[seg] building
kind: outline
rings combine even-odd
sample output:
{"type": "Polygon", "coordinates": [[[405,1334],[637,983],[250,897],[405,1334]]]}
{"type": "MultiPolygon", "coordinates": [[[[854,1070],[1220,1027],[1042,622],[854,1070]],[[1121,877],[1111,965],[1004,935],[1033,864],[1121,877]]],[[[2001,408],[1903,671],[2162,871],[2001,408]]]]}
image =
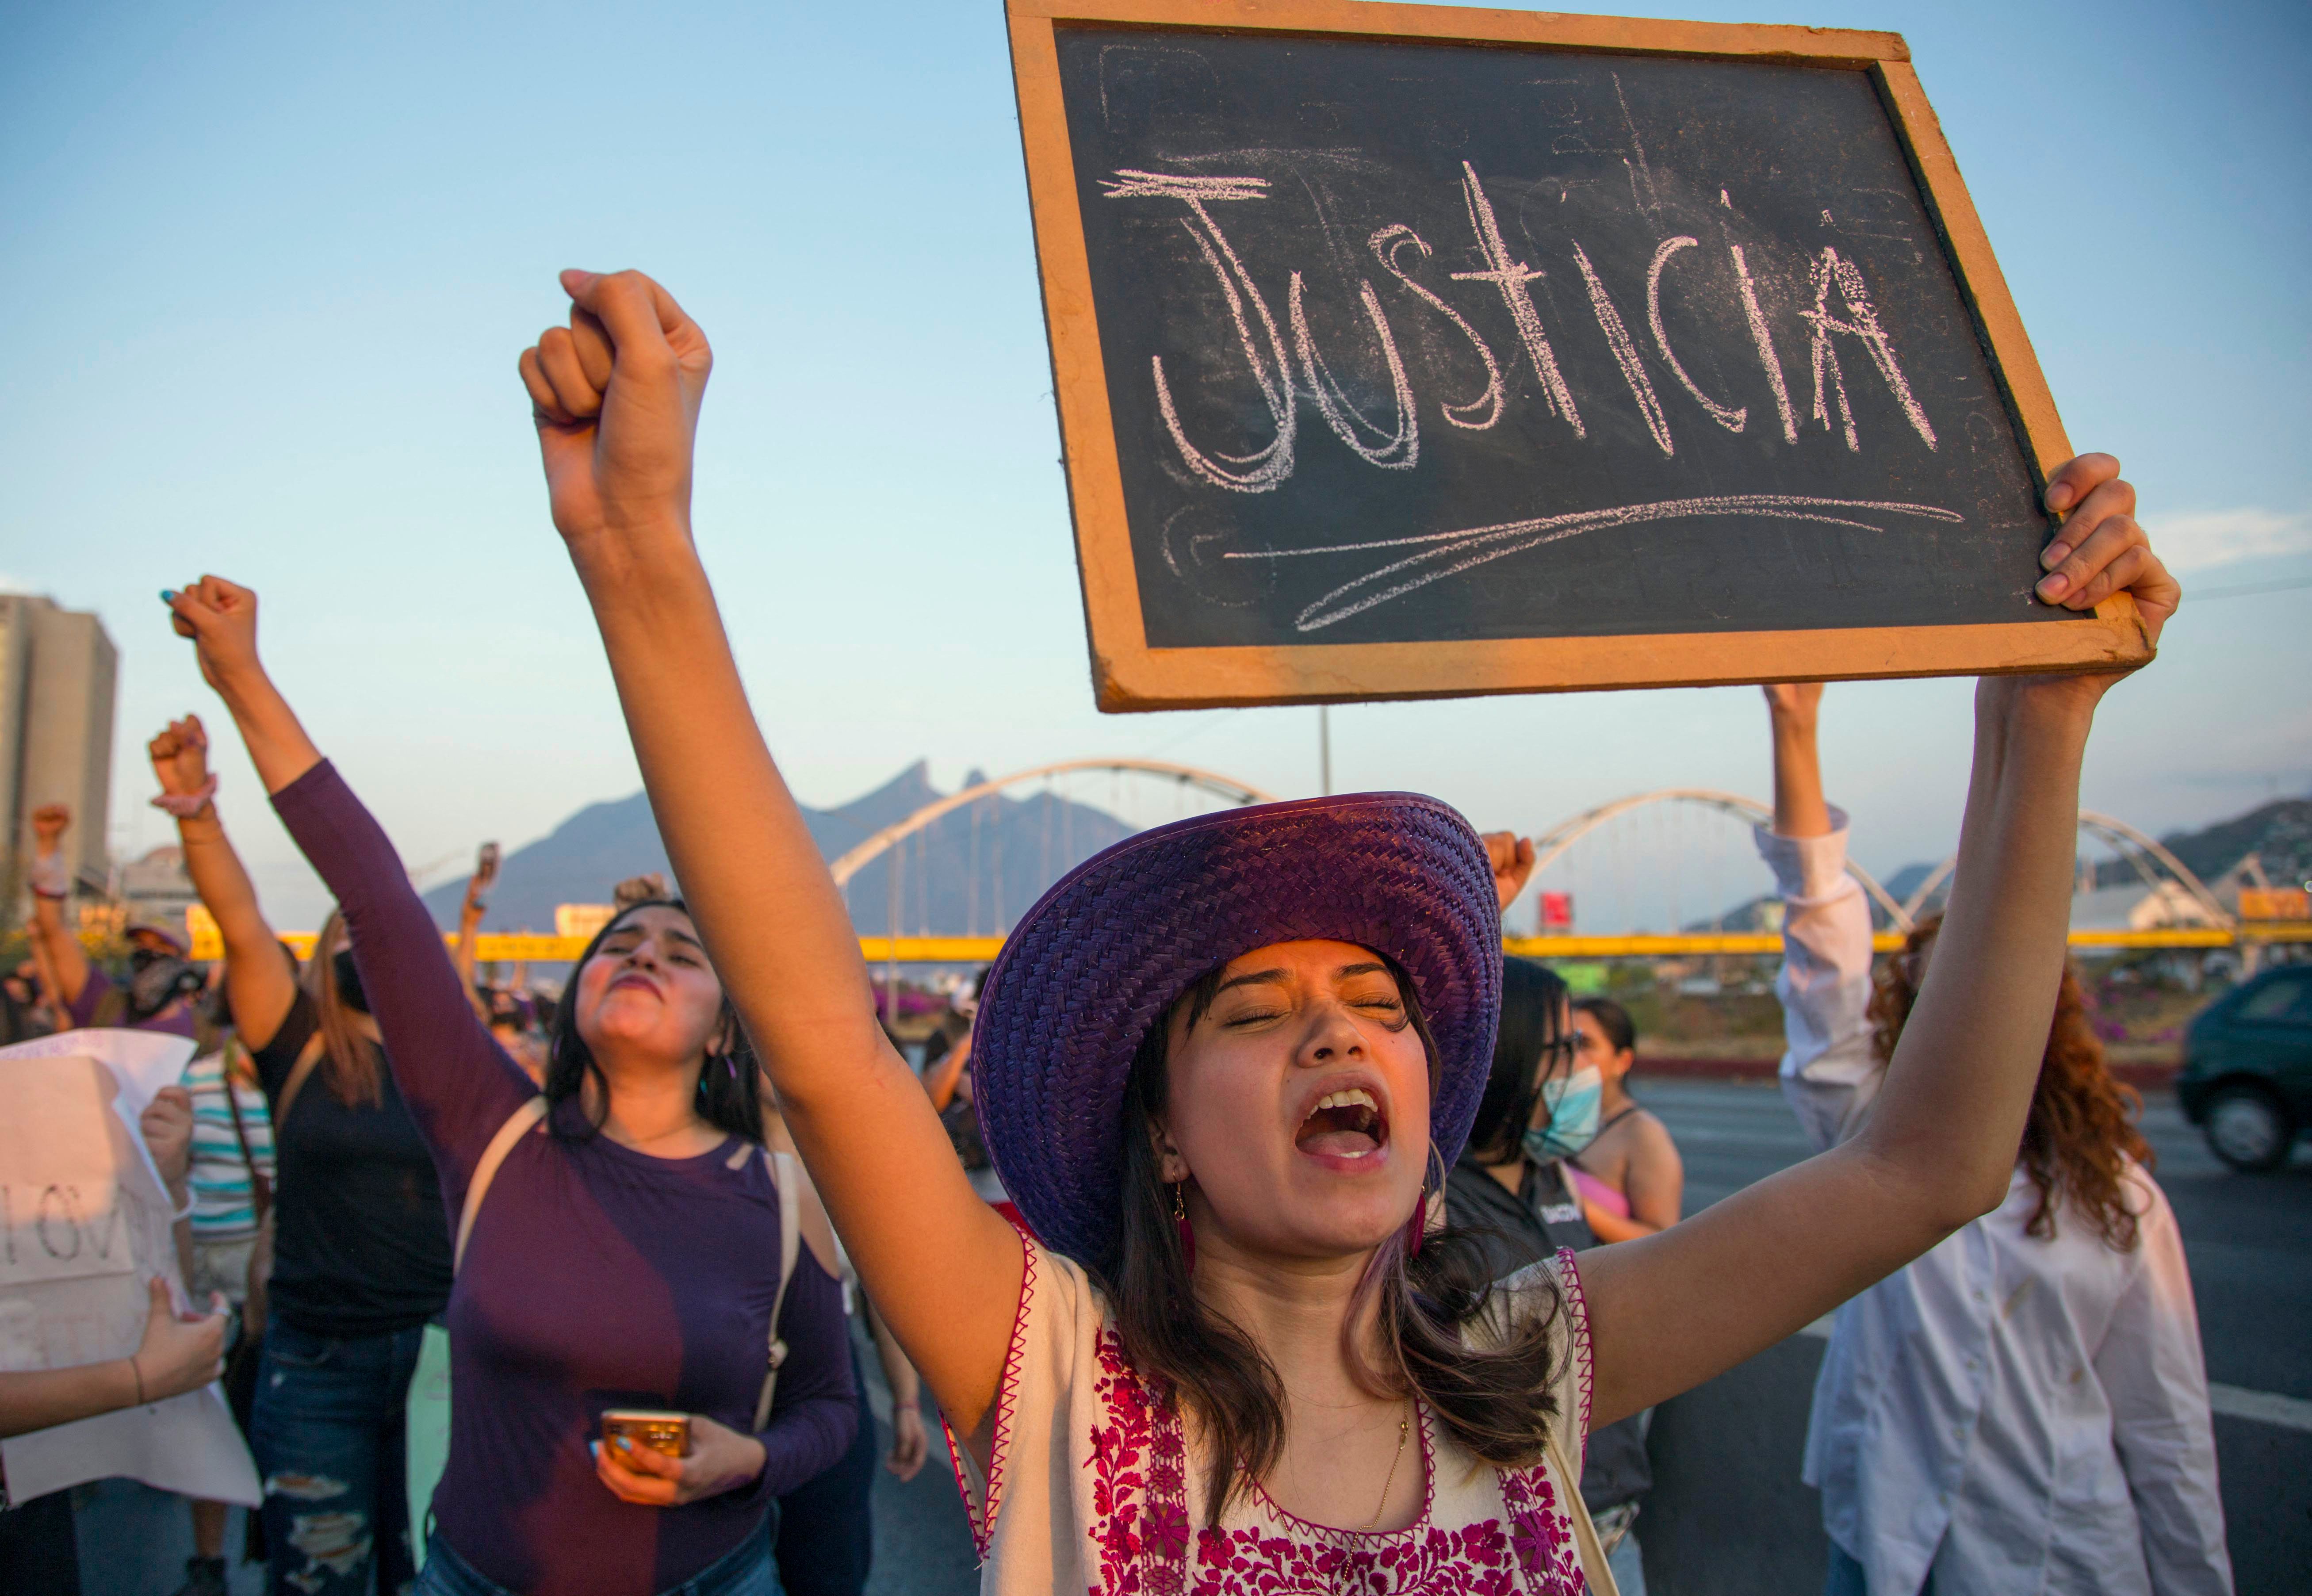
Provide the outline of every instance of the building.
{"type": "Polygon", "coordinates": [[[107,846],[118,654],[98,616],[63,609],[48,597],[0,593],[0,823],[4,823],[7,898],[19,899],[31,851],[31,813],[42,803],[63,802],[71,808],[74,820],[65,839],[66,860],[81,891],[101,895],[107,888],[110,863],[107,846]]]}
{"type": "Polygon", "coordinates": [[[199,900],[187,871],[181,848],[171,845],[155,847],[121,866],[118,890],[127,907],[128,922],[160,924],[190,939],[192,934],[188,922],[188,910],[199,900]]]}

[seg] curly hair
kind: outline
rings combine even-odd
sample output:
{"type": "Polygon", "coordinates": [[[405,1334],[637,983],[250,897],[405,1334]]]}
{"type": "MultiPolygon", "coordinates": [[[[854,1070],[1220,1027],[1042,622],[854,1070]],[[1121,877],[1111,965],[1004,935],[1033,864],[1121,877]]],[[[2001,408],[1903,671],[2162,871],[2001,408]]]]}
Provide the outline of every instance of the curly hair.
{"type": "MultiPolygon", "coordinates": [[[[2110,1248],[2132,1251],[2138,1241],[2138,1215],[2127,1205],[2124,1168],[2129,1158],[2149,1171],[2156,1157],[2136,1124],[2142,1105],[2139,1092],[2112,1077],[2087,1012],[2087,997],[2074,969],[2067,961],[2018,1158],[2039,1195],[2026,1233],[2045,1240],[2054,1237],[2057,1210],[2067,1201],[2095,1223],[2110,1248]]],[[[1882,1061],[1890,1059],[1916,999],[1927,949],[1941,927],[1941,916],[1931,916],[1912,929],[1901,951],[1880,966],[1868,1010],[1876,1053],[1882,1061]]]]}

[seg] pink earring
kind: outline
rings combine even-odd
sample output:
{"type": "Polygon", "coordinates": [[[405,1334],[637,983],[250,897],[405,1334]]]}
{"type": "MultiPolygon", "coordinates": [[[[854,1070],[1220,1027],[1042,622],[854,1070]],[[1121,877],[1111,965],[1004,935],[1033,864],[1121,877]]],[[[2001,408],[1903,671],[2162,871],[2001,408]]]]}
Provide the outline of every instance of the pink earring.
{"type": "Polygon", "coordinates": [[[1424,1186],[1407,1228],[1407,1252],[1409,1257],[1418,1257],[1426,1228],[1428,1193],[1424,1186]]]}
{"type": "Polygon", "coordinates": [[[1185,1212],[1185,1179],[1174,1185],[1174,1218],[1184,1259],[1184,1266],[1187,1272],[1193,1275],[1195,1248],[1193,1230],[1185,1212]]]}

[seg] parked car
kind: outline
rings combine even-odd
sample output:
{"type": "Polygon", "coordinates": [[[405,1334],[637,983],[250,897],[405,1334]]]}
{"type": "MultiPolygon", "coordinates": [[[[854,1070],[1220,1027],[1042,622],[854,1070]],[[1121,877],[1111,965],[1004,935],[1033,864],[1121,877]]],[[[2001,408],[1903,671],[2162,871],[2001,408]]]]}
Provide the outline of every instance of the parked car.
{"type": "Polygon", "coordinates": [[[2211,1152],[2235,1170],[2263,1172],[2286,1163],[2300,1129],[2312,1122],[2312,967],[2290,966],[2267,970],[2211,1004],[2193,1021],[2185,1034],[2185,1061],[2175,1086],[2185,1117],[2202,1127],[2211,1152]]]}

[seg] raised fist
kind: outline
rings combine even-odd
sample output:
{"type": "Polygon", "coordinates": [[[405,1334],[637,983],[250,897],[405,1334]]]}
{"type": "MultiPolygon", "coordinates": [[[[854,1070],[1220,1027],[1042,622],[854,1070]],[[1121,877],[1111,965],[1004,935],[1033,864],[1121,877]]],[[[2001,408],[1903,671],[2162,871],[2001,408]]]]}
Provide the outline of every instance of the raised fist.
{"type": "Polygon", "coordinates": [[[172,721],[148,743],[148,754],[163,793],[173,796],[200,793],[209,778],[206,760],[207,742],[204,727],[197,715],[172,721]]]}
{"type": "Polygon", "coordinates": [[[1535,852],[1531,840],[1507,831],[1483,834],[1481,839],[1486,847],[1501,908],[1505,911],[1528,881],[1535,864],[1535,852]]]}
{"type": "Polygon", "coordinates": [[[57,802],[38,806],[31,813],[31,821],[38,851],[44,854],[55,852],[71,822],[71,811],[68,806],[57,802]]]}
{"type": "Polygon", "coordinates": [[[548,328],[520,358],[519,370],[531,399],[556,526],[573,543],[671,528],[687,531],[696,421],[713,361],[705,336],[661,286],[636,271],[603,275],[574,270],[561,273],[560,283],[574,303],[568,328],[548,328]]]}
{"type": "Polygon", "coordinates": [[[183,591],[164,591],[162,596],[172,612],[172,626],[179,636],[196,640],[197,659],[205,680],[214,688],[221,688],[225,678],[260,669],[257,649],[258,595],[252,591],[215,575],[205,575],[183,591]]]}

